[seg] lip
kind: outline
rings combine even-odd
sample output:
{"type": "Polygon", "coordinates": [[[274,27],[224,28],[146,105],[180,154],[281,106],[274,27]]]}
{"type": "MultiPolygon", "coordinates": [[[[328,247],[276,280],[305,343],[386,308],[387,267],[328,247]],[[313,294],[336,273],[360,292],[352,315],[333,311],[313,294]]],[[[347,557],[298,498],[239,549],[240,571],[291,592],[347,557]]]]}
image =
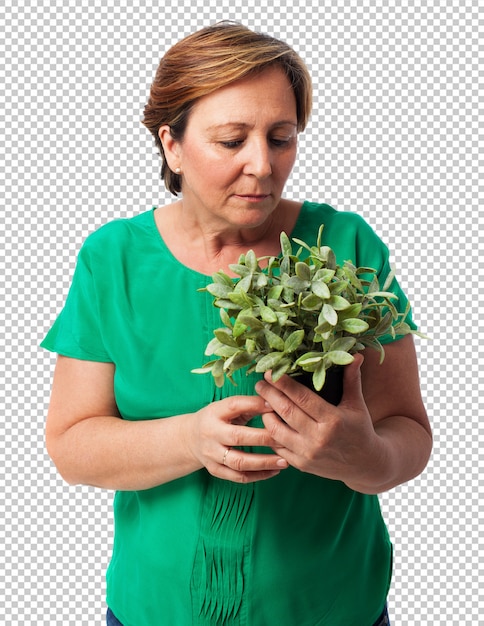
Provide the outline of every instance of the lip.
{"type": "Polygon", "coordinates": [[[264,200],[270,196],[270,194],[236,194],[236,198],[237,197],[248,202],[255,203],[260,202],[264,200]]]}

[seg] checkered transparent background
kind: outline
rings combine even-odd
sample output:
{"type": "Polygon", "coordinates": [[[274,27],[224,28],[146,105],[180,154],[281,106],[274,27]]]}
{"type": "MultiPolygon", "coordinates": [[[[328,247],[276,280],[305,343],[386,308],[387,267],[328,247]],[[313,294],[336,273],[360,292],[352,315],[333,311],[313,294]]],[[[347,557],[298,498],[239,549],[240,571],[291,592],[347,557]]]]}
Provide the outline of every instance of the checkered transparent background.
{"type": "Polygon", "coordinates": [[[314,0],[297,2],[187,0],[137,3],[124,0],[3,0],[0,4],[0,201],[0,277],[2,328],[0,522],[0,624],[101,625],[104,613],[104,575],[112,542],[111,493],[84,487],[67,487],[58,476],[44,450],[43,429],[54,359],[37,346],[62,306],[71,278],[77,251],[86,235],[113,217],[129,216],[171,199],[161,186],[153,143],[139,121],[157,63],[164,50],[187,33],[221,19],[234,19],[287,40],[309,64],[315,84],[315,110],[310,127],[300,141],[300,159],[286,190],[288,197],[326,201],[340,209],[362,213],[391,248],[401,281],[414,304],[415,318],[432,341],[418,341],[423,391],[435,431],[435,452],[423,476],[382,496],[383,511],[397,549],[390,607],[394,626],[484,624],[482,511],[483,381],[480,291],[483,214],[483,15],[476,0],[314,0]]]}

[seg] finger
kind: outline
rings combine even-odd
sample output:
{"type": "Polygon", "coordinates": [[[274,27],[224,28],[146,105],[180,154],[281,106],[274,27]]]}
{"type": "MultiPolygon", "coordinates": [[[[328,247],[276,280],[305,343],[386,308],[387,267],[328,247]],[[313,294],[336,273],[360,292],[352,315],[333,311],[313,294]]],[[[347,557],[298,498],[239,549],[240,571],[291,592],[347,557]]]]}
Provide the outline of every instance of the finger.
{"type": "Polygon", "coordinates": [[[228,448],[224,453],[222,465],[238,472],[256,472],[279,471],[288,467],[287,462],[278,455],[270,454],[250,453],[232,448],[228,448]]]}
{"type": "Polygon", "coordinates": [[[308,419],[315,422],[320,421],[325,409],[325,405],[331,406],[323,400],[310,389],[287,376],[284,376],[274,383],[266,373],[266,380],[260,381],[256,384],[256,390],[280,417],[295,430],[299,431],[307,425],[308,419]]]}
{"type": "Polygon", "coordinates": [[[223,420],[227,422],[232,422],[235,418],[240,423],[244,424],[250,421],[254,416],[259,415],[265,410],[267,410],[267,405],[262,397],[255,395],[253,396],[231,396],[223,399],[217,402],[217,408],[220,413],[223,420]]]}
{"type": "Polygon", "coordinates": [[[365,357],[360,353],[355,355],[353,362],[345,366],[344,373],[343,387],[344,391],[342,399],[340,404],[350,407],[358,407],[365,402],[362,389],[361,372],[361,367],[365,357]]]}
{"type": "Polygon", "coordinates": [[[287,459],[286,450],[292,450],[299,445],[298,444],[300,438],[298,432],[292,428],[275,413],[273,412],[267,412],[262,415],[262,420],[274,443],[271,447],[274,451],[283,458],[287,459]]]}
{"type": "Polygon", "coordinates": [[[224,480],[226,480],[237,483],[245,484],[267,480],[276,476],[280,473],[280,470],[244,472],[238,472],[224,466],[219,466],[220,470],[216,472],[212,473],[212,475],[224,480]]]}
{"type": "Polygon", "coordinates": [[[230,448],[226,448],[222,458],[222,462],[212,467],[207,466],[208,471],[213,475],[219,478],[239,483],[247,483],[266,480],[275,476],[282,470],[288,467],[288,462],[276,455],[260,454],[248,453],[230,448]]]}
{"type": "Polygon", "coordinates": [[[247,426],[229,425],[231,426],[225,427],[221,440],[226,446],[233,447],[245,447],[249,446],[254,447],[273,447],[275,442],[266,428],[258,428],[247,426]]]}

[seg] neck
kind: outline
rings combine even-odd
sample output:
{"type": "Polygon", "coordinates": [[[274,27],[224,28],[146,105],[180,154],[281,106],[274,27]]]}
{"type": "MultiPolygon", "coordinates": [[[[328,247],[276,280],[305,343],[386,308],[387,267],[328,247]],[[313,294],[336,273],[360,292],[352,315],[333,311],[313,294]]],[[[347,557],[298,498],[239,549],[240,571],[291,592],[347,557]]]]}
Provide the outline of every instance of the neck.
{"type": "Polygon", "coordinates": [[[165,243],[176,258],[182,263],[195,270],[209,275],[221,269],[228,272],[228,265],[236,263],[240,255],[253,248],[257,256],[278,255],[280,251],[280,243],[279,239],[281,231],[291,232],[299,212],[300,203],[281,201],[278,206],[262,223],[249,226],[233,224],[214,219],[204,220],[195,212],[188,210],[182,200],[160,209],[155,214],[158,228],[165,243]]]}

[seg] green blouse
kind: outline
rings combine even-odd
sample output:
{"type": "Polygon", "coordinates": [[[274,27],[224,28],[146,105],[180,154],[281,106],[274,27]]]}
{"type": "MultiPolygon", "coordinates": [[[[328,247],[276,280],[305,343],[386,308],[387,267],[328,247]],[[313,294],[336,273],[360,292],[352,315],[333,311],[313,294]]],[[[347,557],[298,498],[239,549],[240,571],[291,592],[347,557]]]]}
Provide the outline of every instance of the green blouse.
{"type": "MultiPolygon", "coordinates": [[[[218,479],[201,470],[158,487],[141,491],[117,492],[114,500],[115,534],[112,558],[107,573],[107,603],[124,626],[317,626],[371,626],[382,611],[390,583],[392,547],[380,511],[378,497],[357,493],[338,481],[320,478],[289,468],[272,479],[245,486],[218,479]]],[[[219,310],[214,307],[210,295],[196,290],[210,283],[212,278],[188,268],[175,259],[159,235],[152,210],[129,219],[110,222],[88,237],[81,250],[66,304],[41,346],[71,358],[115,363],[115,396],[122,418],[129,420],[155,419],[195,411],[216,400],[235,394],[253,395],[258,375],[239,376],[237,388],[229,382],[222,388],[215,387],[212,377],[190,373],[203,362],[205,346],[220,323],[219,310]]],[[[354,213],[337,212],[328,205],[304,202],[292,235],[314,245],[320,223],[325,223],[323,242],[334,248],[339,264],[350,258],[355,264],[378,268],[383,279],[389,272],[388,250],[363,219],[354,213]]],[[[404,312],[407,300],[395,280],[391,289],[399,296],[398,308],[404,312]]],[[[260,427],[260,417],[252,425],[260,427]]]]}

